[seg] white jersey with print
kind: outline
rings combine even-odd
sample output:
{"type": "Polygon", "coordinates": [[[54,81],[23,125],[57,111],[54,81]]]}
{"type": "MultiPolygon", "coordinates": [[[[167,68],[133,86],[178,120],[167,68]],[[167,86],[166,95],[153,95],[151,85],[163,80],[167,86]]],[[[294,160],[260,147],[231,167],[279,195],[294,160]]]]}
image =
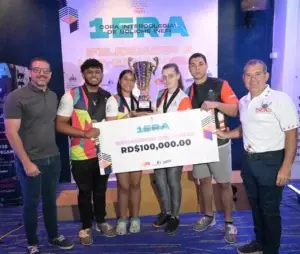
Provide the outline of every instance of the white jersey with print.
{"type": "MultiPolygon", "coordinates": [[[[179,92],[171,103],[167,110],[167,113],[171,112],[175,112],[192,108],[191,104],[190,99],[186,94],[185,92],[180,89],[179,92]]],[[[165,99],[166,96],[162,95],[162,97],[160,101],[160,103],[157,109],[157,113],[164,113],[163,111],[163,107],[165,99]]],[[[167,99],[167,104],[168,102],[172,96],[172,94],[168,94],[167,99]]]]}
{"type": "Polygon", "coordinates": [[[242,98],[239,103],[239,108],[240,120],[242,124],[244,149],[249,152],[258,153],[281,150],[285,148],[285,131],[291,130],[299,127],[299,120],[295,106],[290,97],[283,92],[274,90],[267,86],[263,92],[258,96],[251,99],[250,93],[242,98]]]}
{"type": "Polygon", "coordinates": [[[67,91],[62,97],[58,108],[57,115],[60,116],[67,117],[71,117],[74,109],[73,102],[73,98],[69,91],[67,91]]]}
{"type": "MultiPolygon", "coordinates": [[[[118,119],[123,118],[126,114],[130,113],[129,112],[127,108],[128,107],[124,107],[124,112],[119,112],[119,104],[115,95],[113,95],[107,100],[106,107],[106,117],[118,117],[118,119]]],[[[129,107],[131,107],[131,98],[129,97],[124,97],[129,107]]],[[[137,107],[135,102],[135,108],[137,107]]]]}

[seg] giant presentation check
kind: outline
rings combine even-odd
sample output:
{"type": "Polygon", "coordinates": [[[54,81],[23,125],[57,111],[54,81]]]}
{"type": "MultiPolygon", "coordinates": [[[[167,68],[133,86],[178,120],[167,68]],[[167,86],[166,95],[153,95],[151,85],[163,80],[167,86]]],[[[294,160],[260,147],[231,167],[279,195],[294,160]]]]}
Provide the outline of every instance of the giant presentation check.
{"type": "Polygon", "coordinates": [[[118,173],[153,169],[176,166],[213,162],[219,161],[217,138],[214,133],[215,129],[215,121],[213,112],[208,112],[197,109],[192,110],[163,114],[157,114],[153,115],[99,123],[95,123],[94,127],[100,129],[100,135],[97,141],[98,155],[101,174],[118,173]]]}

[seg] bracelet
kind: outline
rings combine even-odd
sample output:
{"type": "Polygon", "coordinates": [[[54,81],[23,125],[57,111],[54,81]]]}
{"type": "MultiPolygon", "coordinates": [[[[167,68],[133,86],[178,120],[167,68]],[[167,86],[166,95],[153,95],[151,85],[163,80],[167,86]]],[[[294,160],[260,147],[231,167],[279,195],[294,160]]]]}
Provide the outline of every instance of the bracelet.
{"type": "Polygon", "coordinates": [[[83,130],[83,138],[85,138],[85,132],[83,130]]]}

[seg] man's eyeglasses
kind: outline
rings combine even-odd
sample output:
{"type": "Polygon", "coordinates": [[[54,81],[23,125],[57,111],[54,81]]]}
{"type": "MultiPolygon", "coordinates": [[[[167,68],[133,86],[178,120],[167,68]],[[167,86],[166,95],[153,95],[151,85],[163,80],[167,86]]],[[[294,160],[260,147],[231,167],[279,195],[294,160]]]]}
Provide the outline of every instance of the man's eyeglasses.
{"type": "Polygon", "coordinates": [[[45,74],[50,74],[51,73],[51,69],[49,68],[43,68],[35,67],[31,69],[32,71],[33,72],[37,74],[40,74],[42,72],[45,74]]]}

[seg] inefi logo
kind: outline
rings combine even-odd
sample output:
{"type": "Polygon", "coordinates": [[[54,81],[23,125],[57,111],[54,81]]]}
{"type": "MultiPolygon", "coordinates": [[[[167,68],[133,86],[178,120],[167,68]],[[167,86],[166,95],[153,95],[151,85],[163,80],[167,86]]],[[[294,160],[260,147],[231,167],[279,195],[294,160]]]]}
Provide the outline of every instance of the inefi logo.
{"type": "Polygon", "coordinates": [[[153,131],[157,131],[168,130],[170,129],[167,123],[164,123],[160,124],[152,124],[148,125],[140,126],[137,127],[137,133],[145,133],[145,132],[147,133],[153,131]]]}

